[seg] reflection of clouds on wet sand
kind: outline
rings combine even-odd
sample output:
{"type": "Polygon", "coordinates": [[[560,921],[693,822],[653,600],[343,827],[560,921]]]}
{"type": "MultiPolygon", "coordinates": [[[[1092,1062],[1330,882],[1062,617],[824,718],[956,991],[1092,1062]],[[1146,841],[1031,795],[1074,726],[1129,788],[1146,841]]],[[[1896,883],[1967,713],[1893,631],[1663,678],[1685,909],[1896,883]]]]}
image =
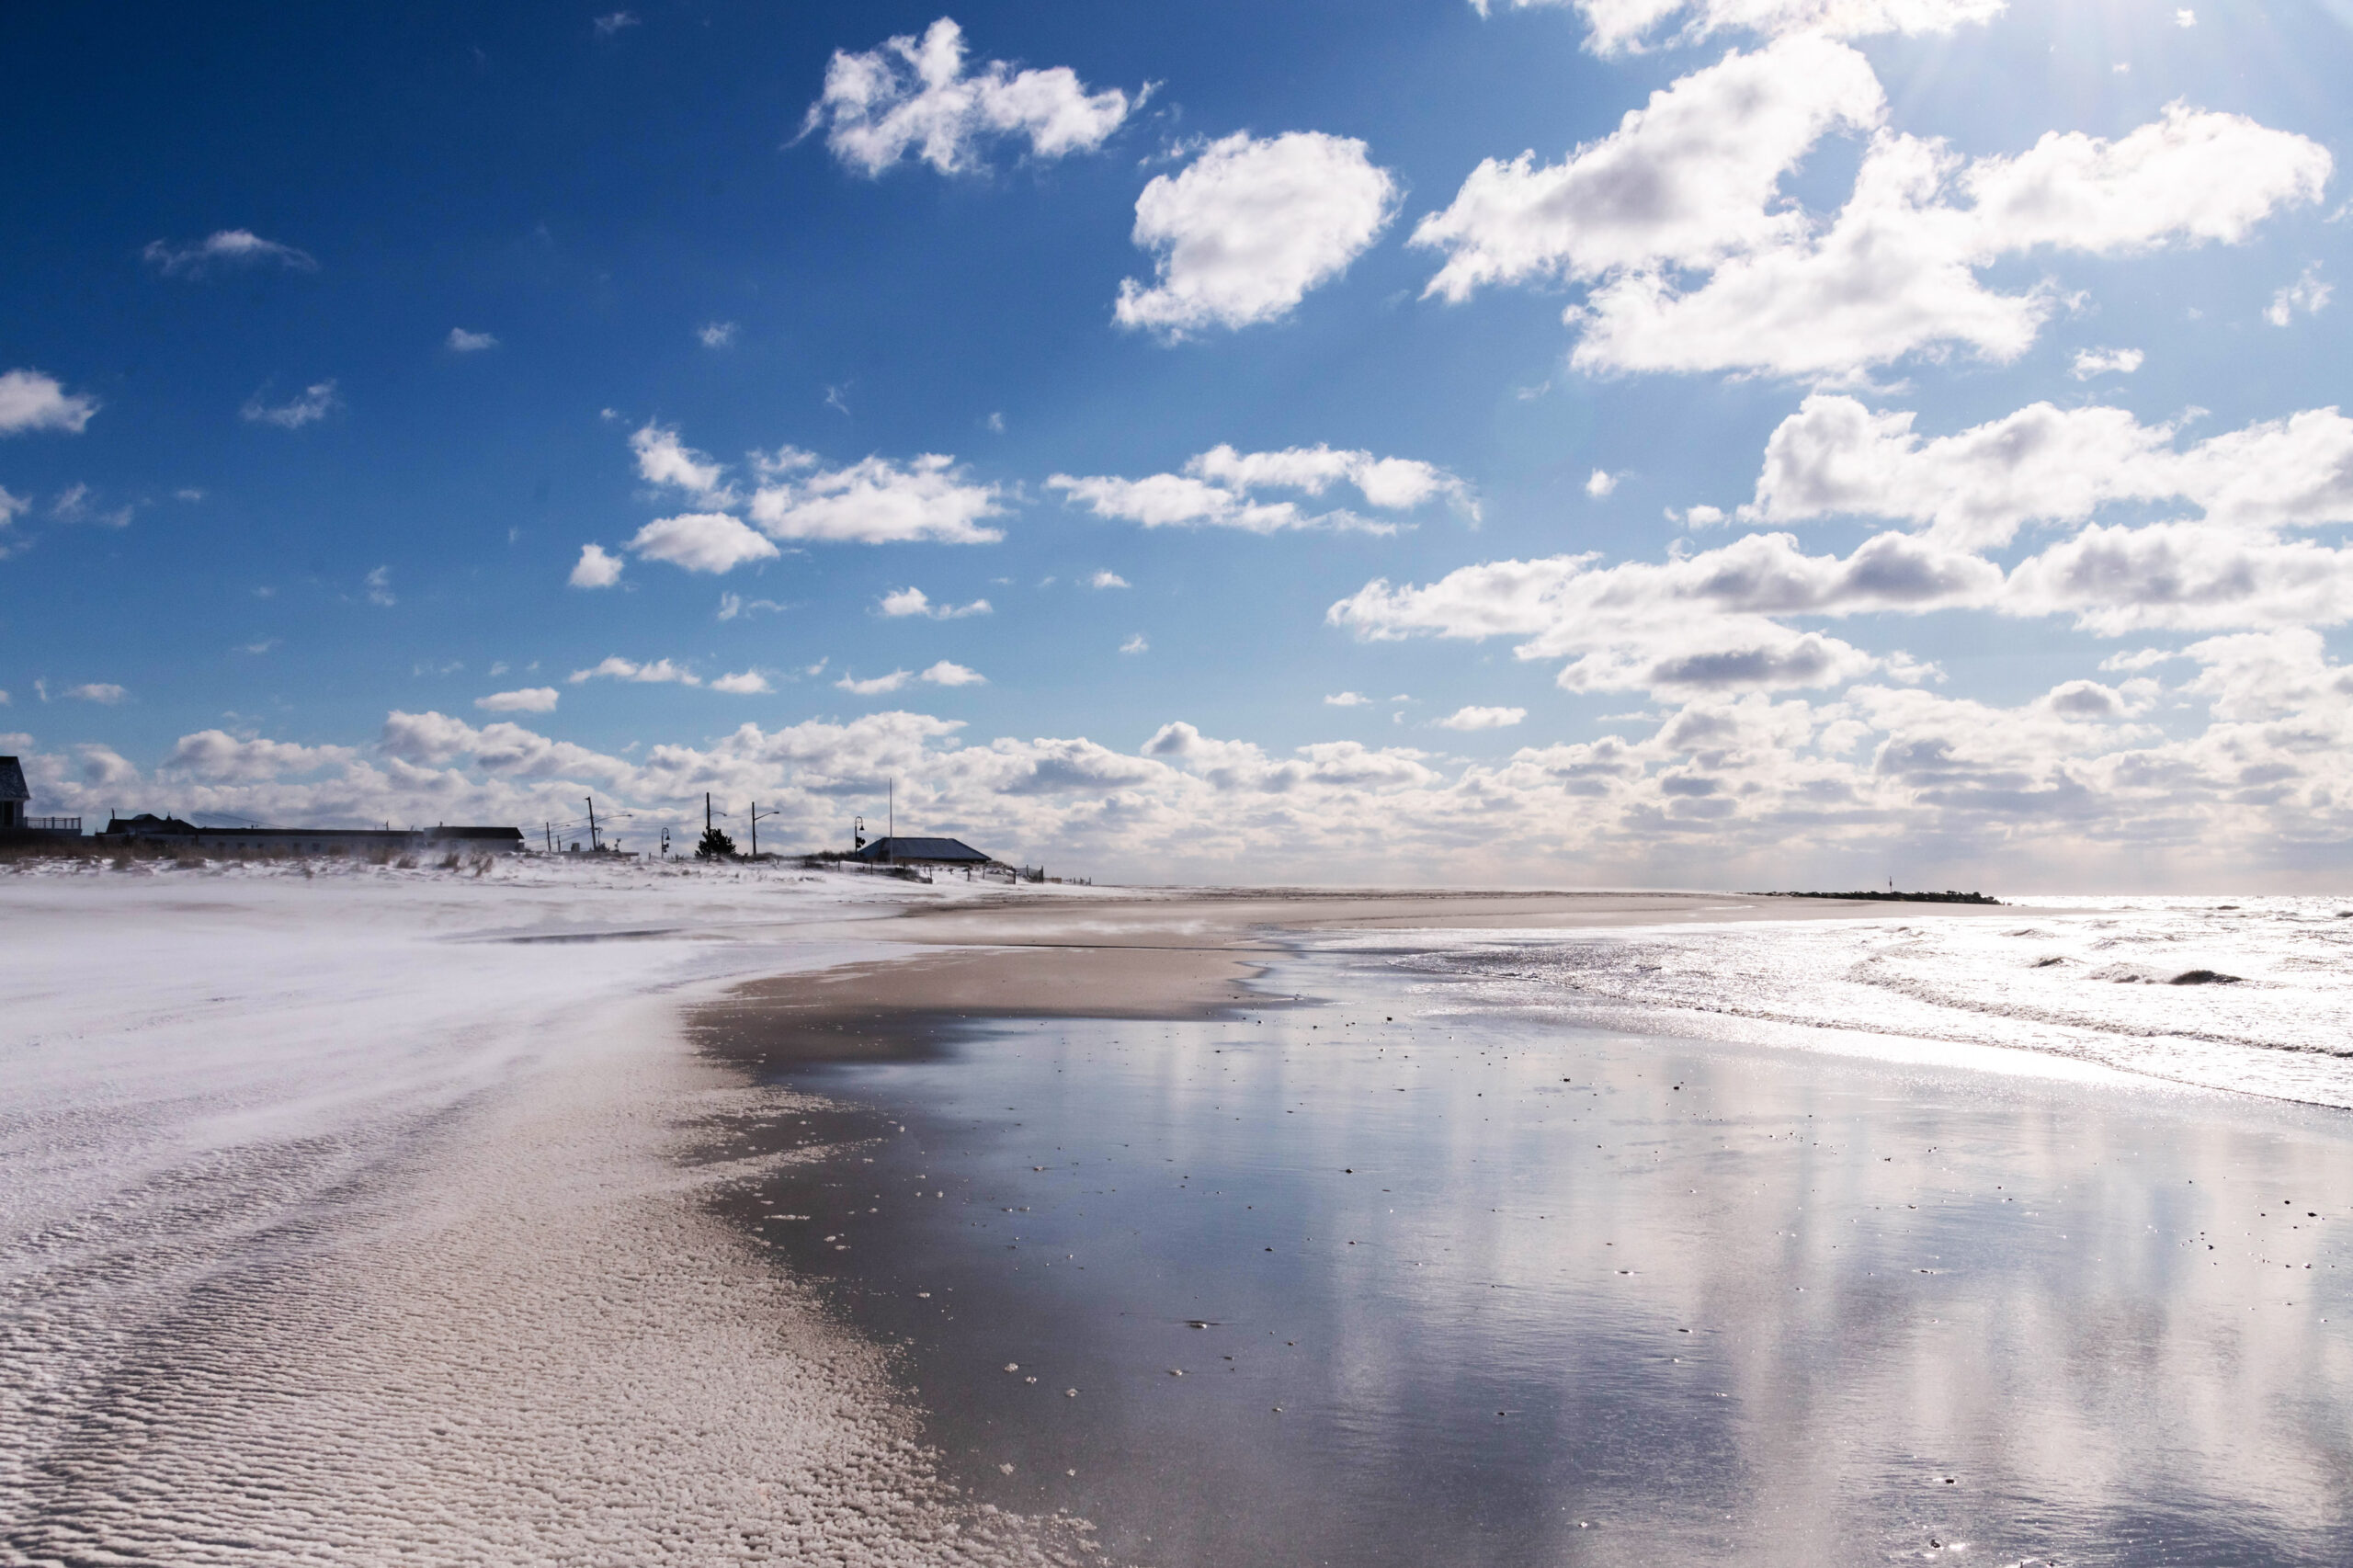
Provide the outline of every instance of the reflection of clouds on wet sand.
{"type": "Polygon", "coordinates": [[[1469,1011],[1458,986],[1410,994],[1381,973],[1315,960],[1278,970],[1268,984],[1336,1001],[1225,1025],[1058,1024],[993,1028],[953,1061],[838,1073],[825,1082],[911,1124],[915,1147],[878,1152],[880,1190],[920,1169],[950,1200],[864,1217],[860,1248],[834,1268],[883,1332],[905,1334],[943,1449],[1017,1463],[993,1497],[1015,1506],[1067,1506],[1103,1523],[1108,1544],[1164,1562],[1876,1563],[1965,1543],[1977,1562],[2079,1561],[2161,1538],[2188,1561],[2338,1561],[2353,1449],[2353,1257],[2336,1238],[2353,1206],[2347,1131],[2337,1113],[2157,1085],[2092,1069],[2040,1076],[1565,1030],[1542,1019],[1469,1011]],[[1003,1386],[1006,1361],[1087,1395],[1075,1404],[1003,1386]]]}

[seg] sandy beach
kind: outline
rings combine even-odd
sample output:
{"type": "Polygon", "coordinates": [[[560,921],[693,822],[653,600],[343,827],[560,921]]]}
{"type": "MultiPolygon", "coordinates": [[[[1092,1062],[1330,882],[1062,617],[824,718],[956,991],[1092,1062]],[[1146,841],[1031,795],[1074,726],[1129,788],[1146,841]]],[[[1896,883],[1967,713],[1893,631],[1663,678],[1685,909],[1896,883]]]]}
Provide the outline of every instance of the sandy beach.
{"type": "Polygon", "coordinates": [[[593,873],[516,865],[480,879],[373,869],[12,876],[0,909],[9,958],[0,1539],[11,1562],[1415,1562],[1863,1561],[1958,1538],[2098,1560],[2085,1542],[2234,1506],[2236,1532],[2176,1535],[2244,1561],[2328,1561],[2347,1517],[2337,1390],[2353,1385],[2334,1217],[2349,1206],[2340,1113],[2158,1084],[2088,1060],[1949,1041],[1839,1053],[1722,1038],[1747,1015],[1649,1035],[1564,1020],[1431,957],[1717,942],[1981,940],[2089,915],[1691,895],[981,891],[769,873],[593,873]],[[1921,1251],[1886,1222],[1934,1213],[1933,1318],[1978,1325],[1963,1345],[1926,1337],[1847,1261],[1921,1251]],[[2182,1273],[2234,1181],[2312,1210],[2182,1273]],[[1712,1335],[1714,1385],[1667,1396],[1622,1376],[1686,1327],[1712,1335]],[[1891,1502],[1885,1452],[1971,1471],[1971,1511],[1891,1502]],[[2019,1188],[2104,1240],[2095,1256],[2010,1228],[2019,1188]],[[1969,1401],[1907,1426],[1925,1387],[2009,1389],[2023,1428],[1969,1401]],[[2001,1459],[2066,1444],[2100,1450],[2103,1481],[2001,1459]],[[1780,1452],[1836,1430],[1863,1447],[1826,1471],[1780,1452]],[[2114,1329],[2088,1359],[2070,1325],[2087,1306],[2114,1329]],[[1802,1497],[1813,1527],[1761,1531],[1802,1497]],[[1874,1302],[1847,1328],[1812,1314],[1874,1302]]]}

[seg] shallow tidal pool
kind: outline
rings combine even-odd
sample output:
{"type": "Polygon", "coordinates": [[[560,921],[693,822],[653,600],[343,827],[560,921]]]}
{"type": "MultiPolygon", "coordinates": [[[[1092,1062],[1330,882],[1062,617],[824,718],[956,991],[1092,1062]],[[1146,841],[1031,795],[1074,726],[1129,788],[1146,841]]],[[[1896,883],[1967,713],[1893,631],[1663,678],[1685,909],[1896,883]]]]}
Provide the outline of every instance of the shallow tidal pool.
{"type": "Polygon", "coordinates": [[[1993,1563],[2341,1563],[2353,1558],[2353,1121],[2345,1113],[2092,1074],[2015,1074],[1574,1029],[1527,1014],[1472,1015],[1377,969],[1327,959],[1285,966],[1279,988],[1325,999],[1209,1022],[1036,1021],[970,1025],[924,1060],[799,1068],[778,1078],[844,1107],[805,1135],[849,1138],[836,1155],[774,1179],[737,1212],[788,1266],[818,1277],[848,1319],[892,1346],[951,1475],[1001,1508],[1083,1515],[1110,1557],[1152,1564],[1867,1563],[1949,1559],[1993,1563]]]}

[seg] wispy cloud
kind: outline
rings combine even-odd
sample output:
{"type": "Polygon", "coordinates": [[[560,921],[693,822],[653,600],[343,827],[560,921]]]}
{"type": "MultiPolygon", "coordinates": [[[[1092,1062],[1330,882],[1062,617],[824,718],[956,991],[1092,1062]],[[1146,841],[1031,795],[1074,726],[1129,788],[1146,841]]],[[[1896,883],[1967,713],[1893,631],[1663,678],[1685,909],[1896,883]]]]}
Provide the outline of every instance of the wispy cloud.
{"type": "Polygon", "coordinates": [[[128,693],[122,686],[111,683],[95,682],[77,685],[67,688],[65,695],[70,698],[97,704],[109,706],[119,705],[126,699],[128,693]]]}
{"type": "Polygon", "coordinates": [[[547,712],[554,710],[558,705],[560,694],[553,687],[537,687],[495,693],[475,699],[475,708],[491,712],[547,712]]]}
{"type": "Polygon", "coordinates": [[[924,618],[937,619],[954,619],[992,613],[992,605],[983,597],[961,606],[934,605],[921,588],[910,586],[885,595],[880,601],[880,612],[887,618],[924,618]]]}
{"type": "Polygon", "coordinates": [[[648,663],[640,663],[619,656],[608,656],[597,665],[573,672],[567,679],[570,684],[578,685],[593,679],[607,678],[634,683],[654,684],[671,683],[692,687],[702,685],[700,679],[685,667],[666,658],[648,663]]]}
{"type": "Polygon", "coordinates": [[[269,404],[263,402],[263,394],[257,391],[241,408],[241,416],[248,422],[266,424],[288,430],[298,429],[324,419],[339,405],[335,380],[330,379],[311,385],[299,395],[284,403],[269,404]]]}
{"type": "Polygon", "coordinates": [[[500,340],[491,333],[470,331],[461,327],[452,326],[445,341],[447,347],[454,352],[464,354],[485,351],[498,347],[500,340]]]}
{"type": "Polygon", "coordinates": [[[834,683],[837,688],[855,695],[869,696],[887,694],[900,690],[913,678],[912,672],[900,668],[883,676],[861,679],[847,675],[834,683]]]}
{"type": "Polygon", "coordinates": [[[1452,714],[1434,722],[1438,727],[1461,732],[1472,732],[1515,726],[1523,722],[1528,711],[1523,708],[1483,706],[1464,706],[1452,714]]]}
{"type": "Polygon", "coordinates": [[[264,238],[245,229],[221,230],[199,241],[176,245],[159,239],[145,245],[142,256],[166,276],[201,277],[210,270],[269,264],[298,271],[315,271],[318,264],[309,254],[290,245],[264,238]]]}

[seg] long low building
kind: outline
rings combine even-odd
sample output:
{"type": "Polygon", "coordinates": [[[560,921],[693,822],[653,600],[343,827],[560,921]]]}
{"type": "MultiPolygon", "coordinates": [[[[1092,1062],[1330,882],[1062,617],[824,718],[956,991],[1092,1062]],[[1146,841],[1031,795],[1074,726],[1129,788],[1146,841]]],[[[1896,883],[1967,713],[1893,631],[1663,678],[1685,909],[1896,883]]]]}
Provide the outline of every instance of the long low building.
{"type": "Polygon", "coordinates": [[[114,843],[152,843],[160,846],[194,849],[204,853],[256,852],[288,855],[365,855],[376,853],[521,853],[527,845],[518,827],[441,824],[421,830],[199,826],[173,817],[142,813],[131,818],[112,817],[98,838],[114,843]]]}

